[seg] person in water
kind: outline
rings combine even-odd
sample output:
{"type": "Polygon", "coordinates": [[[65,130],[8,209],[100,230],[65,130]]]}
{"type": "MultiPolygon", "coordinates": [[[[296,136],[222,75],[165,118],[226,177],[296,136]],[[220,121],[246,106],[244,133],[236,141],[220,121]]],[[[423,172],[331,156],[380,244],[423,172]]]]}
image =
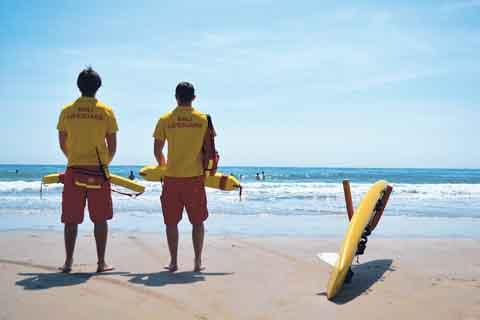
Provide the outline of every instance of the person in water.
{"type": "Polygon", "coordinates": [[[130,173],[128,177],[130,180],[135,180],[135,176],[133,172],[134,171],[130,171],[130,173]]]}
{"type": "Polygon", "coordinates": [[[175,95],[177,105],[173,110],[162,115],[158,121],[153,135],[154,139],[154,153],[159,165],[166,165],[166,170],[161,197],[161,202],[170,256],[170,264],[165,268],[174,273],[178,268],[177,254],[179,237],[178,224],[182,218],[183,209],[185,208],[192,227],[192,234],[194,253],[194,272],[202,271],[202,253],[204,238],[204,222],[208,216],[207,201],[204,183],[204,171],[201,154],[205,134],[208,127],[207,116],[192,107],[192,102],[196,99],[193,85],[187,82],[181,82],[176,86],[175,95]],[[163,149],[166,141],[168,141],[168,161],[163,154],[163,149]]]}
{"type": "Polygon", "coordinates": [[[118,129],[115,116],[111,108],[97,99],[96,94],[102,83],[99,74],[90,67],[80,72],[77,79],[77,85],[81,93],[81,97],[64,107],[60,115],[57,127],[59,134],[59,141],[60,147],[68,161],[67,168],[64,178],[64,189],[62,195],[62,210],[61,221],[64,225],[64,232],[66,255],[64,265],[60,268],[62,272],[70,272],[73,264],[73,257],[78,227],[83,221],[85,208],[87,200],[90,219],[94,224],[94,233],[98,259],[97,272],[109,271],[114,269],[105,262],[105,254],[108,232],[108,225],[107,221],[113,217],[110,183],[106,178],[106,167],[112,160],[116,151],[116,133],[118,129]]]}
{"type": "Polygon", "coordinates": [[[256,180],[260,180],[260,175],[257,171],[256,176],[256,180]]]}

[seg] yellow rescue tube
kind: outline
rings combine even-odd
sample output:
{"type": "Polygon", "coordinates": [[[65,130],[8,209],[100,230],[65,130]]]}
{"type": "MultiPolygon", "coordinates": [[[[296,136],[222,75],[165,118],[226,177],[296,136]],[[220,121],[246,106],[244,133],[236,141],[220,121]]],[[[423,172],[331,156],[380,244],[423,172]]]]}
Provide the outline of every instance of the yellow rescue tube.
{"type": "MultiPolygon", "coordinates": [[[[143,193],[145,190],[144,186],[136,182],[126,178],[116,175],[110,175],[110,182],[115,185],[120,186],[139,193],[143,193]]],[[[42,178],[42,183],[45,184],[63,183],[63,174],[55,173],[57,174],[51,174],[47,175],[42,178]]]]}
{"type": "Polygon", "coordinates": [[[150,181],[161,181],[163,178],[165,174],[166,168],[165,166],[151,165],[147,165],[140,169],[139,173],[145,180],[150,181]]]}
{"type": "Polygon", "coordinates": [[[143,193],[145,191],[145,187],[142,185],[134,181],[127,178],[116,175],[110,175],[110,182],[115,185],[121,186],[123,187],[139,193],[143,193]]]}
{"type": "Polygon", "coordinates": [[[240,182],[233,176],[229,175],[225,175],[217,172],[215,175],[209,175],[205,176],[205,186],[212,188],[228,191],[236,190],[237,189],[241,187],[240,182]]]}
{"type": "Polygon", "coordinates": [[[60,174],[56,173],[57,174],[51,174],[47,175],[42,178],[42,183],[45,184],[49,184],[60,183],[60,174]]]}
{"type": "MultiPolygon", "coordinates": [[[[215,175],[205,175],[205,186],[212,188],[226,191],[230,191],[235,190],[241,188],[241,184],[234,176],[230,175],[226,175],[217,172],[215,175]]],[[[152,165],[148,165],[140,169],[139,173],[145,180],[150,181],[161,181],[165,174],[166,168],[163,166],[152,165]]]]}

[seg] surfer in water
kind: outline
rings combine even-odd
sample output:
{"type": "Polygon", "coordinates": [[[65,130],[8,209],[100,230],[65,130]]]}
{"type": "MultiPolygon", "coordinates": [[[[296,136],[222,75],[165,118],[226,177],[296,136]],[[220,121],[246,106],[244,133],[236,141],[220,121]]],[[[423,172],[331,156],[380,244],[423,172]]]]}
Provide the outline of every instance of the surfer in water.
{"type": "Polygon", "coordinates": [[[154,131],[154,153],[159,165],[167,165],[162,189],[161,202],[170,256],[170,264],[165,268],[174,273],[178,268],[177,254],[179,237],[178,224],[182,218],[183,209],[185,208],[192,227],[192,234],[194,253],[194,272],[202,271],[202,253],[204,238],[204,222],[208,216],[207,201],[204,183],[204,169],[202,161],[202,148],[208,125],[208,117],[191,106],[195,98],[193,85],[187,82],[181,82],[176,86],[175,95],[177,107],[161,116],[154,131]],[[164,141],[168,141],[168,160],[163,156],[164,141]]]}

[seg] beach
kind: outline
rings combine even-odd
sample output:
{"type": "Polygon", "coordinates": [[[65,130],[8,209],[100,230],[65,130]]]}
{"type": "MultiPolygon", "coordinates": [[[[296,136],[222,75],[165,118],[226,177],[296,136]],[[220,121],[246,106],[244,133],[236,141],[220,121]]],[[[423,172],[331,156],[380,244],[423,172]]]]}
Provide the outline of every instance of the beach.
{"type": "Polygon", "coordinates": [[[325,290],[330,268],[315,257],[318,252],[336,251],[340,245],[341,237],[318,238],[312,237],[207,235],[204,256],[205,271],[193,273],[193,251],[189,232],[180,234],[179,271],[173,274],[162,269],[168,262],[168,251],[163,233],[131,232],[111,232],[106,259],[117,268],[112,272],[99,275],[94,273],[96,267],[95,244],[91,232],[81,232],[78,237],[72,274],[60,274],[56,268],[62,264],[64,256],[63,233],[56,231],[0,231],[0,291],[0,319],[99,319],[303,319],[351,319],[355,317],[375,319],[480,319],[480,239],[438,238],[376,238],[372,234],[365,254],[354,268],[355,275],[352,283],[345,286],[333,302],[326,299],[325,290]]]}
{"type": "MultiPolygon", "coordinates": [[[[212,189],[207,190],[209,212],[203,262],[206,269],[199,273],[193,273],[193,253],[190,224],[185,216],[180,224],[179,271],[172,274],[163,269],[169,261],[160,201],[161,184],[140,180],[147,192],[136,198],[113,193],[114,219],[109,223],[110,233],[107,248],[107,262],[115,266],[115,272],[95,275],[96,265],[95,243],[88,214],[79,229],[72,274],[58,273],[64,258],[63,226],[60,222],[62,184],[43,186],[41,197],[39,193],[41,176],[63,171],[65,166],[30,165],[18,166],[0,164],[0,319],[164,319],[350,319],[357,317],[372,319],[480,319],[480,170],[444,169],[281,168],[227,167],[220,170],[242,176],[243,195],[212,189]],[[338,252],[348,225],[341,180],[350,179],[354,206],[358,206],[362,198],[376,180],[385,179],[393,185],[393,192],[380,223],[369,238],[366,253],[355,262],[353,283],[345,285],[336,298],[330,301],[324,296],[331,267],[317,258],[317,252],[338,252]],[[266,171],[265,180],[255,179],[256,171],[266,171]]],[[[112,166],[112,172],[125,176],[132,170],[137,173],[140,166],[112,166]]]]}
{"type": "Polygon", "coordinates": [[[480,150],[477,139],[480,115],[480,63],[480,0],[402,1],[106,1],[2,1],[0,6],[2,71],[0,75],[3,123],[0,127],[0,307],[0,320],[137,320],[347,320],[480,320],[480,150]],[[179,224],[178,271],[175,251],[178,211],[186,208],[179,224]],[[344,278],[348,282],[337,292],[337,287],[344,278]],[[106,220],[109,228],[105,253],[106,220]],[[167,229],[173,258],[167,244],[167,229]]]}

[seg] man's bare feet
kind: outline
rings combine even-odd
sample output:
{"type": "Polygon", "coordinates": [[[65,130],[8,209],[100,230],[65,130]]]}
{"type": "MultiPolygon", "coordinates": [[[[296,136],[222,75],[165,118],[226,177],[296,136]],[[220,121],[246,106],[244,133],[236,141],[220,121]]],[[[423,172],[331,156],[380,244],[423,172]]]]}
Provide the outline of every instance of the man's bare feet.
{"type": "Polygon", "coordinates": [[[101,273],[110,271],[114,270],[114,267],[109,265],[105,263],[98,263],[98,266],[96,271],[97,273],[101,273]]]}
{"type": "Polygon", "coordinates": [[[205,269],[202,265],[201,258],[196,258],[194,262],[194,272],[199,272],[205,269]]]}
{"type": "Polygon", "coordinates": [[[173,263],[168,264],[170,265],[164,267],[164,269],[168,270],[170,272],[174,272],[178,270],[178,265],[173,263]]]}
{"type": "Polygon", "coordinates": [[[66,261],[63,266],[58,268],[59,271],[63,273],[70,273],[72,269],[73,261],[66,261]]]}

